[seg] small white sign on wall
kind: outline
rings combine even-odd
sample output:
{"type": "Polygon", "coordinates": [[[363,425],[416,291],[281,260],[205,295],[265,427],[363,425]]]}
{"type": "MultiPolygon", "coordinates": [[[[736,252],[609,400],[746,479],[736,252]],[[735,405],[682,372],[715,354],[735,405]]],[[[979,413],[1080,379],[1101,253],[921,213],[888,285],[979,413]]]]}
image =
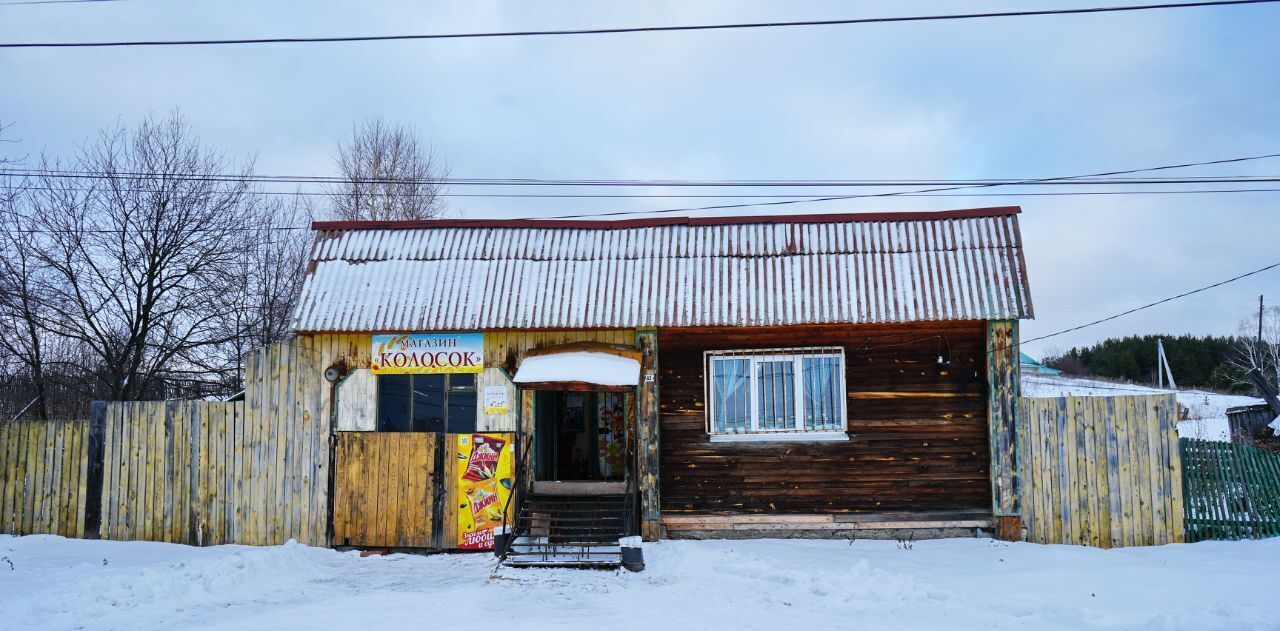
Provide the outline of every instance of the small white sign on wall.
{"type": "Polygon", "coordinates": [[[503,415],[508,413],[507,400],[507,387],[502,385],[491,386],[483,387],[483,411],[485,414],[498,415],[503,415]]]}

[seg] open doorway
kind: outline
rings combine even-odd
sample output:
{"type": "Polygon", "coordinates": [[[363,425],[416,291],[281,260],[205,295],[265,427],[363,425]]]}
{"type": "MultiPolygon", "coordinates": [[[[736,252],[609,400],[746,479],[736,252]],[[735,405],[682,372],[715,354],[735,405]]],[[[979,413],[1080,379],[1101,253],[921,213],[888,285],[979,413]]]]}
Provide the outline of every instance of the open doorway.
{"type": "Polygon", "coordinates": [[[630,433],[627,426],[628,393],[613,391],[547,391],[535,392],[535,480],[542,481],[622,481],[626,479],[627,446],[630,433]]]}

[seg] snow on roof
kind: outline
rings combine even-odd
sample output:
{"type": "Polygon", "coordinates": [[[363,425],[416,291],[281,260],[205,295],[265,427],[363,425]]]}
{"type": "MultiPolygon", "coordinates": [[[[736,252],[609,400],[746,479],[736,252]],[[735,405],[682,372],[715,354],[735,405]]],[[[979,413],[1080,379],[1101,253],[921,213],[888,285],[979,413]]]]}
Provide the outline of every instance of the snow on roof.
{"type": "Polygon", "coordinates": [[[294,314],[293,327],[298,332],[514,329],[529,328],[627,328],[649,326],[752,326],[820,323],[865,323],[1026,318],[1033,314],[1015,207],[942,212],[716,218],[676,218],[623,221],[439,220],[404,222],[318,222],[309,271],[294,314]]]}
{"type": "Polygon", "coordinates": [[[517,383],[579,382],[610,386],[638,386],[641,367],[640,362],[635,359],[608,353],[583,351],[528,356],[522,362],[512,380],[517,383]]]}

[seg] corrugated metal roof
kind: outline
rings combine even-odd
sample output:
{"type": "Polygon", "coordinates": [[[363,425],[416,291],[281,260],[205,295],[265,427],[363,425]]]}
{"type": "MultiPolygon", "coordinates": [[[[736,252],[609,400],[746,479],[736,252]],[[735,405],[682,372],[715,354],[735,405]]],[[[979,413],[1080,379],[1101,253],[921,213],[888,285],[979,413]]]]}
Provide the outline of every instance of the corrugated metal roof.
{"type": "Polygon", "coordinates": [[[319,222],[309,270],[294,316],[294,329],[301,332],[664,327],[723,325],[753,326],[819,323],[869,323],[1026,318],[1033,314],[1015,207],[934,213],[655,220],[620,222],[440,221],[393,223],[319,222]]]}

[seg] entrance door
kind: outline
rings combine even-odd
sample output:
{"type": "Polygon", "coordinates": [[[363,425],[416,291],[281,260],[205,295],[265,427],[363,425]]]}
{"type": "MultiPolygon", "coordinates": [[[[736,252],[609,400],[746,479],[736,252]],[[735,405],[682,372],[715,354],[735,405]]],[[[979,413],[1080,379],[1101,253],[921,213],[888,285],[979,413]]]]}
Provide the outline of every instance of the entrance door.
{"type": "Polygon", "coordinates": [[[535,478],[541,481],[622,481],[625,477],[627,430],[627,402],[631,396],[621,392],[590,392],[538,391],[535,396],[535,478]]]}

